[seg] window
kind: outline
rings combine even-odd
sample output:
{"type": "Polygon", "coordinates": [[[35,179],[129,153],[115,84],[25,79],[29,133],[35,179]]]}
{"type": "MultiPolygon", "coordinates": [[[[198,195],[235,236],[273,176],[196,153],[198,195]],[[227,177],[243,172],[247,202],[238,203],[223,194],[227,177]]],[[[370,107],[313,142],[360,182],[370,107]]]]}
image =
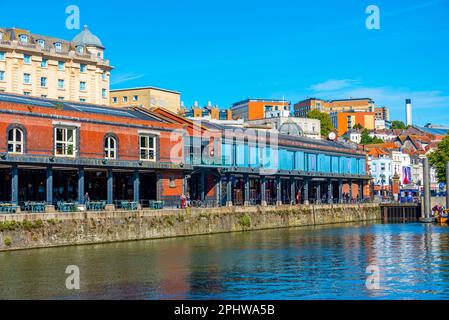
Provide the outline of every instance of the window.
{"type": "Polygon", "coordinates": [[[84,47],[82,46],[77,46],[76,48],[76,52],[79,54],[83,54],[84,52],[84,47]]]}
{"type": "Polygon", "coordinates": [[[141,160],[152,161],[156,161],[155,144],[155,136],[143,135],[141,136],[140,137],[140,158],[141,160]]]}
{"type": "Polygon", "coordinates": [[[20,42],[24,43],[28,43],[28,36],[26,35],[20,35],[19,38],[20,42]]]}
{"type": "Polygon", "coordinates": [[[80,98],[80,102],[86,102],[86,99],[84,98],[80,98]]]}
{"type": "Polygon", "coordinates": [[[65,69],[65,63],[61,61],[59,61],[58,64],[58,70],[60,71],[64,71],[65,69]]]}
{"type": "Polygon", "coordinates": [[[4,61],[5,59],[5,52],[0,51],[0,61],[4,61]]]}
{"type": "Polygon", "coordinates": [[[112,100],[113,103],[117,103],[117,99],[118,101],[117,97],[113,97],[112,100]]]}
{"type": "Polygon", "coordinates": [[[105,81],[106,79],[106,72],[103,72],[102,75],[102,80],[105,81]]]}
{"type": "Polygon", "coordinates": [[[24,135],[22,130],[18,128],[14,128],[8,131],[8,153],[19,154],[23,154],[24,146],[24,135]]]}
{"type": "Polygon", "coordinates": [[[24,73],[24,77],[23,80],[24,84],[30,84],[31,82],[30,77],[31,77],[29,73],[24,73]]]}
{"type": "Polygon", "coordinates": [[[65,85],[65,81],[62,79],[58,79],[58,89],[64,89],[65,85]]]}
{"type": "Polygon", "coordinates": [[[0,81],[5,81],[5,71],[0,71],[0,81]]]}
{"type": "Polygon", "coordinates": [[[80,72],[85,73],[86,71],[86,67],[87,69],[86,64],[80,64],[80,72]]]}
{"type": "Polygon", "coordinates": [[[25,90],[23,94],[26,96],[29,96],[31,93],[32,92],[26,91],[25,90]]]}
{"type": "Polygon", "coordinates": [[[58,52],[62,51],[62,44],[58,42],[54,44],[55,48],[56,51],[58,52]]]}
{"type": "Polygon", "coordinates": [[[128,99],[127,96],[124,96],[123,98],[123,102],[126,103],[127,103],[128,99]]]}
{"type": "Polygon", "coordinates": [[[47,95],[41,95],[41,98],[47,98],[47,95]]]}
{"type": "Polygon", "coordinates": [[[86,91],[86,82],[80,82],[80,91],[86,91]]]}
{"type": "Polygon", "coordinates": [[[55,156],[67,156],[74,157],[76,153],[75,147],[76,145],[76,129],[72,128],[60,127],[55,127],[55,156]]]}
{"type": "Polygon", "coordinates": [[[107,93],[106,89],[102,89],[102,97],[105,98],[107,97],[107,93]]]}
{"type": "Polygon", "coordinates": [[[41,87],[45,88],[46,86],[47,88],[47,78],[45,77],[41,77],[40,82],[41,87]]]}
{"type": "Polygon", "coordinates": [[[133,101],[138,101],[138,96],[136,95],[134,96],[133,97],[133,101]]]}
{"type": "Polygon", "coordinates": [[[60,97],[59,95],[58,100],[65,100],[65,98],[61,96],[60,97]]]}
{"type": "Polygon", "coordinates": [[[41,67],[43,68],[47,68],[48,64],[48,59],[43,58],[41,62],[41,67]]]}
{"type": "Polygon", "coordinates": [[[24,54],[24,63],[26,64],[30,64],[31,62],[31,56],[29,55],[24,54]]]}
{"type": "Polygon", "coordinates": [[[38,42],[37,43],[40,48],[45,48],[45,41],[41,39],[40,39],[36,41],[38,42]]]}
{"type": "Polygon", "coordinates": [[[116,159],[117,157],[117,141],[114,137],[110,136],[108,136],[105,140],[104,150],[105,152],[105,158],[108,159],[116,159]]]}

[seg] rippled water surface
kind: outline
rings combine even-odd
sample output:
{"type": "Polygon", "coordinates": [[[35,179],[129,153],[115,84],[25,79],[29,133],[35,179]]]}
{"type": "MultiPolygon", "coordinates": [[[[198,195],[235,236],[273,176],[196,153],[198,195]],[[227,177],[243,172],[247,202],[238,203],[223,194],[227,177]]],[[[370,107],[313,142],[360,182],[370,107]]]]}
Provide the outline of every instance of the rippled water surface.
{"type": "Polygon", "coordinates": [[[118,299],[449,299],[449,228],[444,226],[413,224],[380,225],[374,224],[274,230],[113,244],[0,253],[0,299],[103,299],[107,298],[118,299]],[[81,291],[68,291],[65,286],[66,277],[65,270],[68,265],[76,265],[80,269],[81,291]],[[380,272],[380,290],[368,290],[365,284],[367,276],[366,269],[369,265],[378,265],[380,272]]]}

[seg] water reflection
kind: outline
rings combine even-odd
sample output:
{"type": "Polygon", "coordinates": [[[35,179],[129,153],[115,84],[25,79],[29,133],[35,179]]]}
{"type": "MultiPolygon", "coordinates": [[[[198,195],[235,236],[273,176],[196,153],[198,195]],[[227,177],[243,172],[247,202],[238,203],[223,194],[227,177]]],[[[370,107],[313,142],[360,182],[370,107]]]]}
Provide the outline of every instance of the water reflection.
{"type": "Polygon", "coordinates": [[[440,226],[416,224],[376,225],[355,225],[275,230],[114,244],[0,253],[0,299],[187,299],[449,299],[449,228],[440,226]],[[81,271],[81,288],[80,292],[68,291],[65,287],[65,270],[68,265],[78,265],[81,271]],[[366,269],[369,264],[379,266],[381,274],[381,290],[371,291],[366,288],[366,269]]]}

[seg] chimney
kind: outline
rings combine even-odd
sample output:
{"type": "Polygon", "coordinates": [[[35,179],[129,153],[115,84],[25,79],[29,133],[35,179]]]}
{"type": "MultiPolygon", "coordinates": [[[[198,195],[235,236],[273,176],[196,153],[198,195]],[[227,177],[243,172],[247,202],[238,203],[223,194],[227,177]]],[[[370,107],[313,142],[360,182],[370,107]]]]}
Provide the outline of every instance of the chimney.
{"type": "Polygon", "coordinates": [[[199,105],[197,100],[196,102],[195,100],[194,104],[194,108],[198,108],[199,105]]]}
{"type": "Polygon", "coordinates": [[[406,99],[406,125],[408,126],[412,126],[412,106],[411,99],[406,99]]]}

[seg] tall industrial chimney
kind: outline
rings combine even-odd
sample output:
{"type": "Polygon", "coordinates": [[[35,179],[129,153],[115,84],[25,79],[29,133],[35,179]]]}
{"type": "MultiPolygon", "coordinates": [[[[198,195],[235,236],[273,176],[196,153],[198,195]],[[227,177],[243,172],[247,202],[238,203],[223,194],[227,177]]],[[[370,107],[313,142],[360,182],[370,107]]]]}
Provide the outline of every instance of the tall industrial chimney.
{"type": "Polygon", "coordinates": [[[412,106],[411,99],[406,99],[406,125],[408,126],[412,126],[412,106]]]}

